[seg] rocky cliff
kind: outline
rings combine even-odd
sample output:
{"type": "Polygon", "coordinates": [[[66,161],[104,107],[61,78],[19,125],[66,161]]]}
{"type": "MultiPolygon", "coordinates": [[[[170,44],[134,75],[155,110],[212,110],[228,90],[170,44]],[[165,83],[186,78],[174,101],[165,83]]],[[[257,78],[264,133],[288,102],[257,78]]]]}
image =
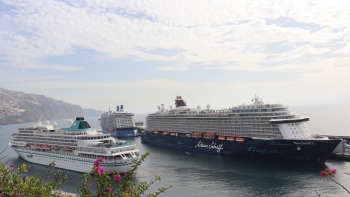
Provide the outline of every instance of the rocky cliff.
{"type": "Polygon", "coordinates": [[[12,124],[24,122],[32,122],[37,121],[40,119],[45,120],[49,120],[70,118],[74,118],[80,116],[100,116],[103,112],[92,109],[84,109],[80,106],[57,100],[41,95],[32,94],[4,89],[5,88],[0,88],[0,125],[8,124],[12,124]]]}

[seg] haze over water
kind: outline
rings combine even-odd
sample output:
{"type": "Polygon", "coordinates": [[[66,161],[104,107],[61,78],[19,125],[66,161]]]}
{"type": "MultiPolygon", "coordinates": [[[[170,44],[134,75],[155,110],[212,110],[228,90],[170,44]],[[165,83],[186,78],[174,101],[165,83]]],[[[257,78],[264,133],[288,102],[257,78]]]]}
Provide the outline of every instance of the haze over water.
{"type": "MultiPolygon", "coordinates": [[[[183,196],[199,197],[208,196],[317,196],[314,189],[322,196],[349,196],[339,185],[320,177],[320,171],[327,167],[338,169],[336,180],[348,188],[350,188],[350,175],[343,174],[350,172],[350,162],[342,161],[327,160],[325,165],[321,165],[297,163],[291,163],[220,156],[193,152],[186,154],[184,150],[180,150],[141,143],[139,137],[125,139],[131,143],[136,143],[141,153],[150,152],[151,154],[140,168],[136,176],[137,181],[152,180],[155,174],[161,176],[162,181],[151,187],[150,191],[155,192],[158,187],[173,185],[166,193],[160,196],[174,197],[183,196]]],[[[308,124],[309,130],[313,133],[339,135],[349,135],[349,115],[338,108],[300,107],[293,107],[299,116],[309,116],[311,120],[308,124]]],[[[1,150],[8,146],[8,142],[12,139],[11,134],[19,128],[34,124],[33,122],[13,125],[4,125],[0,130],[2,136],[0,140],[0,146],[1,150]]],[[[24,162],[12,149],[8,148],[2,156],[7,155],[16,166],[24,162]]],[[[32,168],[31,174],[38,172],[42,175],[46,172],[46,168],[40,165],[34,164],[30,164],[32,168]]],[[[100,130],[98,117],[85,118],[94,129],[100,130]]],[[[82,174],[75,172],[63,170],[64,173],[70,173],[78,185],[80,184],[79,178],[82,174]]],[[[50,120],[51,123],[57,122],[60,129],[68,126],[68,120],[50,120]]],[[[64,188],[64,190],[72,192],[76,192],[70,179],[64,188]]],[[[140,114],[135,116],[136,121],[144,121],[145,115],[140,114]]]]}

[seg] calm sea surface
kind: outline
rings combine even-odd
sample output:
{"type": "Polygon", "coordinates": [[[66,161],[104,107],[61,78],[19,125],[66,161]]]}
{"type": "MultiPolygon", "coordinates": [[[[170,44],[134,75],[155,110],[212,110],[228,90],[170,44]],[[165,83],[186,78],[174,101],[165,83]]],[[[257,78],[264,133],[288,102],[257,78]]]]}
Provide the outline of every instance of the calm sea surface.
{"type": "MultiPolygon", "coordinates": [[[[350,163],[345,161],[339,161],[327,160],[325,165],[289,163],[266,161],[220,156],[191,152],[187,154],[182,150],[173,149],[146,144],[142,144],[139,137],[126,139],[129,143],[136,143],[141,153],[150,152],[151,154],[140,168],[136,177],[137,181],[145,181],[153,179],[154,175],[160,175],[163,180],[151,187],[150,192],[155,192],[158,187],[173,185],[166,193],[160,196],[168,196],[172,197],[185,196],[201,197],[208,196],[316,196],[315,189],[322,196],[349,196],[346,191],[334,183],[326,179],[320,177],[320,171],[327,167],[336,168],[338,172],[335,179],[346,187],[350,189],[350,176],[343,173],[350,173],[350,163]]],[[[299,107],[293,109],[301,116],[309,116],[311,121],[308,124],[309,130],[314,133],[336,135],[350,135],[350,116],[347,109],[320,108],[314,107],[299,107]]],[[[35,123],[22,123],[24,124],[2,125],[0,129],[0,151],[9,146],[8,142],[12,140],[11,134],[21,127],[32,125],[35,123]]],[[[6,159],[11,159],[11,163],[18,165],[26,162],[17,155],[10,147],[0,157],[7,155],[6,159]]],[[[37,172],[42,175],[46,172],[46,168],[40,165],[30,163],[32,170],[29,175],[31,175],[37,172]]],[[[85,118],[93,128],[100,130],[98,117],[85,118]]],[[[64,173],[69,173],[79,186],[81,173],[63,170],[64,173]]],[[[68,126],[68,120],[50,120],[51,123],[56,122],[60,128],[68,126]]],[[[76,191],[70,179],[63,189],[70,192],[76,192],[76,191]]],[[[135,120],[144,121],[144,115],[136,115],[135,120]]]]}

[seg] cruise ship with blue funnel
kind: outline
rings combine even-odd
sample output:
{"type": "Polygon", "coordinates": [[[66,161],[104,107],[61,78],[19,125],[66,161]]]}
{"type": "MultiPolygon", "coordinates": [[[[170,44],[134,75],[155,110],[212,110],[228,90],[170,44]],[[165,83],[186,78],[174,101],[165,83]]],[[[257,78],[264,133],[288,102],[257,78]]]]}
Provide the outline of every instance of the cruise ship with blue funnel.
{"type": "Polygon", "coordinates": [[[306,162],[323,163],[338,145],[342,139],[332,139],[311,134],[305,123],[310,119],[307,117],[298,117],[290,107],[280,104],[268,104],[263,102],[262,99],[255,95],[251,104],[247,105],[244,104],[226,109],[213,110],[208,104],[204,110],[199,106],[196,108],[189,108],[181,96],[177,96],[175,100],[175,109],[171,105],[167,110],[162,103],[157,112],[149,114],[146,118],[146,123],[147,127],[141,136],[141,141],[145,143],[182,149],[192,151],[215,154],[245,157],[262,158],[289,161],[297,161],[306,162]]]}
{"type": "Polygon", "coordinates": [[[138,136],[137,126],[135,125],[134,114],[128,112],[123,109],[123,104],[122,106],[121,104],[120,109],[118,105],[115,112],[110,111],[104,112],[101,116],[100,121],[100,125],[103,130],[104,133],[110,134],[115,137],[119,138],[134,137],[138,136]]]}

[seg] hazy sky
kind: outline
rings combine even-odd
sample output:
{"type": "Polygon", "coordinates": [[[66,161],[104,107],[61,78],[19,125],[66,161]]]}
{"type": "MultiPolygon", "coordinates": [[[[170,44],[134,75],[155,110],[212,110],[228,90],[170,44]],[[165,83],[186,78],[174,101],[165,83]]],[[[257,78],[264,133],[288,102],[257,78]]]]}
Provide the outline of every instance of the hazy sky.
{"type": "Polygon", "coordinates": [[[347,104],[350,97],[350,1],[308,1],[304,0],[272,1],[232,1],[187,1],[178,0],[168,1],[97,0],[63,1],[35,0],[0,0],[0,86],[12,90],[44,95],[88,108],[103,110],[123,104],[127,110],[137,113],[155,112],[160,104],[174,105],[175,95],[182,95],[190,107],[210,105],[215,109],[232,107],[244,103],[249,104],[255,93],[269,103],[281,103],[290,105],[347,104]]]}

